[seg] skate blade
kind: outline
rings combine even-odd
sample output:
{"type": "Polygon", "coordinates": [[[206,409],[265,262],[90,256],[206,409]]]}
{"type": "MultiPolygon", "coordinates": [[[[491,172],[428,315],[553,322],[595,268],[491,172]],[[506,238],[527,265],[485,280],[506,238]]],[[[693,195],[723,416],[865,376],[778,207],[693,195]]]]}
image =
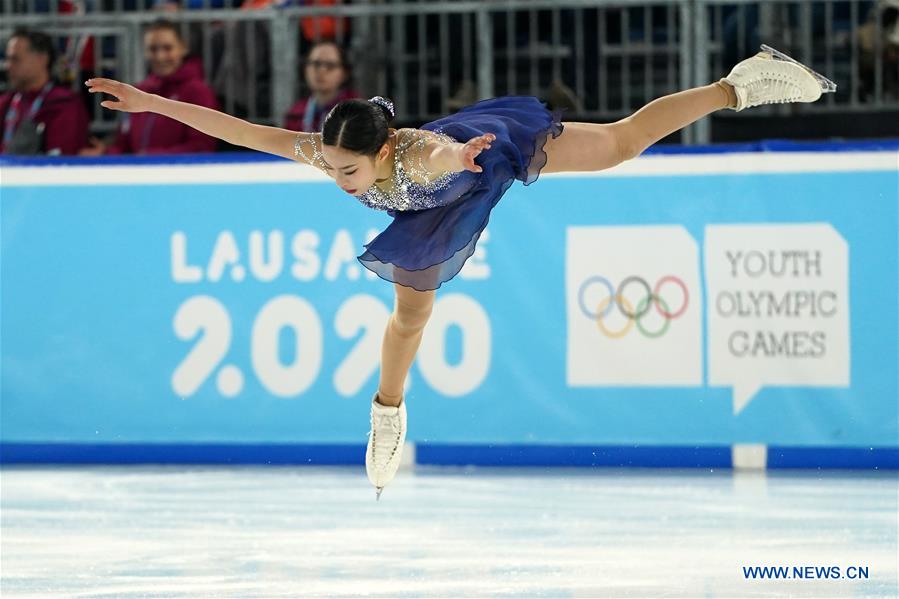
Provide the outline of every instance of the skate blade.
{"type": "Polygon", "coordinates": [[[837,87],[836,83],[825,77],[807,66],[785,54],[763,43],[760,48],[762,52],[769,55],[775,60],[780,60],[793,63],[801,67],[810,73],[818,82],[823,93],[832,93],[836,91],[837,87]]]}
{"type": "Polygon", "coordinates": [[[383,487],[377,487],[376,490],[376,501],[379,501],[379,499],[383,490],[383,487]]]}

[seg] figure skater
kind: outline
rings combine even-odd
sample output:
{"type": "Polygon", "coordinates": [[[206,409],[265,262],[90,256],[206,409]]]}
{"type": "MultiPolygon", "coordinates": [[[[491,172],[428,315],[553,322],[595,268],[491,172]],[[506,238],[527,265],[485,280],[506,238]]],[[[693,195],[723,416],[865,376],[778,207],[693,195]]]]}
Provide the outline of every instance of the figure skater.
{"type": "Polygon", "coordinates": [[[403,396],[404,382],[417,351],[435,299],[435,290],[459,272],[486,226],[490,212],[515,179],[531,185],[541,172],[600,171],[632,159],[658,140],[715,111],[727,108],[738,111],[762,104],[812,102],[835,87],[831,81],[765,45],[762,52],[737,64],[728,76],[715,83],[657,98],[629,117],[610,124],[563,122],[534,97],[506,97],[484,100],[418,129],[393,129],[388,126],[394,114],[392,103],[383,98],[343,100],[327,114],[320,133],[304,133],[252,124],[214,110],[146,93],[126,84],[101,78],[87,80],[90,92],[102,92],[117,98],[100,102],[106,108],[130,112],[156,112],[228,142],[310,164],[331,176],[339,187],[370,208],[387,211],[394,219],[389,226],[367,245],[359,259],[364,266],[395,285],[395,304],[382,341],[379,384],[371,402],[371,424],[366,453],[366,471],[379,496],[397,472],[406,435],[406,407],[403,396]]]}

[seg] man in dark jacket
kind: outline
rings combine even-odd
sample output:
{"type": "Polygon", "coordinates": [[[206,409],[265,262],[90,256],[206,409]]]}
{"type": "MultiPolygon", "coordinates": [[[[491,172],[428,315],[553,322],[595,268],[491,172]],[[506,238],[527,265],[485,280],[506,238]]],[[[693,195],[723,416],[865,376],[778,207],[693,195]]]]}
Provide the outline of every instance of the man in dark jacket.
{"type": "Polygon", "coordinates": [[[80,98],[72,91],[54,83],[51,72],[55,59],[55,52],[51,38],[46,34],[34,31],[17,30],[7,42],[5,61],[11,89],[0,97],[0,114],[3,124],[3,131],[0,140],[0,154],[47,154],[51,155],[74,154],[87,145],[89,119],[80,98]]]}

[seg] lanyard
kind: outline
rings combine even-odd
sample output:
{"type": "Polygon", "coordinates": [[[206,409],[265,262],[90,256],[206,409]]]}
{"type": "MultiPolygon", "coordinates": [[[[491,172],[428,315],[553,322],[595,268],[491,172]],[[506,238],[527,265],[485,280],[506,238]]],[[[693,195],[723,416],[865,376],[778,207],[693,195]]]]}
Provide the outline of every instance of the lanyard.
{"type": "MultiPolygon", "coordinates": [[[[144,153],[150,144],[150,139],[157,114],[152,112],[151,112],[143,123],[143,127],[140,133],[140,139],[137,153],[144,153]]],[[[179,94],[175,94],[169,97],[173,100],[178,100],[179,94]]]]}
{"type": "MultiPolygon", "coordinates": [[[[18,118],[19,108],[22,98],[22,92],[17,92],[14,96],[11,102],[4,119],[3,143],[4,149],[13,138],[15,131],[20,123],[18,118]]],[[[48,81],[39,94],[32,103],[30,109],[26,118],[32,119],[40,109],[45,99],[51,90],[53,85],[52,81],[48,81]]]]}
{"type": "Polygon", "coordinates": [[[317,105],[314,96],[310,96],[307,102],[305,109],[303,121],[303,131],[308,132],[314,132],[313,125],[315,118],[317,105]]]}
{"type": "Polygon", "coordinates": [[[151,112],[147,117],[143,124],[143,128],[140,134],[140,140],[137,153],[143,153],[149,145],[150,137],[156,114],[151,112]]]}

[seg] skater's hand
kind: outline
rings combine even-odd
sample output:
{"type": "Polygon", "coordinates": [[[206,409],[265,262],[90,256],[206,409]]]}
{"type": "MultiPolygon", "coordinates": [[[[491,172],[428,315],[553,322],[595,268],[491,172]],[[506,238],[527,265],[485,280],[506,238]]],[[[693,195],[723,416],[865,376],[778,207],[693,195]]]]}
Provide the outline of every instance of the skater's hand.
{"type": "Polygon", "coordinates": [[[99,78],[86,80],[85,84],[88,88],[90,93],[104,93],[114,96],[117,100],[104,100],[99,104],[106,108],[127,112],[145,112],[150,110],[153,96],[134,87],[111,79],[99,78]]]}
{"type": "Polygon", "coordinates": [[[488,133],[471,139],[461,147],[460,161],[464,169],[470,171],[478,173],[483,171],[482,167],[475,164],[474,159],[484,150],[491,148],[491,143],[497,138],[493,133],[488,133]]]}

